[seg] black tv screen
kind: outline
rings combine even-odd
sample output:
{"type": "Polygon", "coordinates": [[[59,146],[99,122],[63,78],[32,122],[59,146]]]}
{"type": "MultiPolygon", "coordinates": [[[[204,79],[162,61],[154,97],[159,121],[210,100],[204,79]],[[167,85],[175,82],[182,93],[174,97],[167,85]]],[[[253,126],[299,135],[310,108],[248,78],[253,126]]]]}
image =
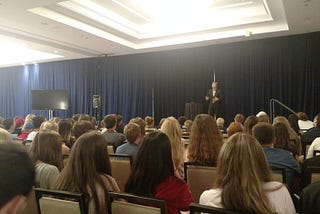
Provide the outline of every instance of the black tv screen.
{"type": "Polygon", "coordinates": [[[67,110],[69,107],[69,94],[67,90],[32,90],[32,109],[35,110],[67,110]]]}

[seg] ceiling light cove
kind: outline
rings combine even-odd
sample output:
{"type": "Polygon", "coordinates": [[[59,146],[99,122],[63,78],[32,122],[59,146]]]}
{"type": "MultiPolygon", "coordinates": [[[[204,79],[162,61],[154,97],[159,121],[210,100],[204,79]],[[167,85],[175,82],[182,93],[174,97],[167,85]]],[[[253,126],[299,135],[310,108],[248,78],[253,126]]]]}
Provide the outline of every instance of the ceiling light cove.
{"type": "Polygon", "coordinates": [[[288,30],[288,27],[284,10],[282,0],[168,0],[70,0],[51,5],[30,9],[29,11],[34,13],[65,24],[108,40],[136,49],[179,44],[232,37],[243,36],[244,29],[252,33],[249,35],[288,30]]]}

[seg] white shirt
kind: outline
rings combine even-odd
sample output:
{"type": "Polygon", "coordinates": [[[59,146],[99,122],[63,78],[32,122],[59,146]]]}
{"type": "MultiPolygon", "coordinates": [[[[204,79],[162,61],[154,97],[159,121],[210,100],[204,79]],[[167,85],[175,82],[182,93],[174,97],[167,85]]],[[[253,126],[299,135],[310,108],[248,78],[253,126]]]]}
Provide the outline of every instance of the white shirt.
{"type": "Polygon", "coordinates": [[[27,141],[33,141],[33,140],[38,132],[39,131],[33,131],[30,133],[29,134],[27,138],[27,141]]]}
{"type": "Polygon", "coordinates": [[[314,127],[314,123],[313,122],[309,120],[305,121],[301,120],[298,120],[298,125],[301,130],[307,130],[314,127]]]}
{"type": "MultiPolygon", "coordinates": [[[[274,181],[271,182],[263,183],[263,187],[266,191],[267,196],[269,200],[269,202],[273,209],[275,213],[280,214],[295,214],[296,212],[295,208],[290,195],[287,189],[282,183],[274,181]],[[279,185],[282,185],[282,187],[278,189],[279,185]],[[273,189],[277,189],[273,191],[272,192],[273,189]]],[[[199,202],[200,204],[210,206],[221,208],[223,208],[221,200],[221,189],[213,189],[205,191],[204,191],[200,197],[199,202]]]]}
{"type": "Polygon", "coordinates": [[[308,151],[306,158],[307,159],[312,158],[313,156],[314,149],[315,150],[320,150],[320,137],[317,137],[312,143],[309,148],[308,151]]]}

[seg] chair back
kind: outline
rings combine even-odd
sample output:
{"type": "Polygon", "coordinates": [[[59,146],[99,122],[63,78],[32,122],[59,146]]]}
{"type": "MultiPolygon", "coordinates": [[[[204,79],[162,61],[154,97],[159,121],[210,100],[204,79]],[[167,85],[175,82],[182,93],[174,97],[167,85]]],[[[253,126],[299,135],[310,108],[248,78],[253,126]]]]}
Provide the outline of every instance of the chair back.
{"type": "Polygon", "coordinates": [[[238,214],[237,212],[233,212],[225,209],[214,207],[202,205],[195,203],[191,203],[189,207],[190,209],[190,214],[197,214],[203,213],[216,214],[238,214]]]}
{"type": "Polygon", "coordinates": [[[122,214],[126,213],[135,214],[165,214],[167,213],[165,201],[163,200],[153,198],[143,197],[125,193],[121,193],[109,192],[108,197],[107,203],[108,211],[109,214],[122,214]]]}
{"type": "Polygon", "coordinates": [[[109,154],[111,166],[112,177],[116,180],[118,185],[121,192],[124,192],[124,188],[127,181],[130,175],[131,171],[132,161],[132,157],[128,155],[113,154],[109,154]]]}
{"type": "Polygon", "coordinates": [[[311,166],[307,168],[308,184],[314,183],[320,181],[320,167],[311,167],[311,166]]]}
{"type": "Polygon", "coordinates": [[[86,214],[87,212],[85,202],[84,195],[79,193],[73,193],[64,191],[50,190],[38,188],[35,188],[36,201],[37,201],[38,208],[38,212],[41,214],[86,214]]]}
{"type": "Polygon", "coordinates": [[[37,208],[37,203],[35,195],[35,192],[33,188],[29,195],[26,199],[23,205],[19,207],[16,213],[19,214],[39,214],[38,207],[37,208]]]}
{"type": "Polygon", "coordinates": [[[271,172],[272,170],[271,176],[272,180],[277,181],[282,183],[286,183],[286,169],[283,167],[281,167],[271,166],[271,172]]]}
{"type": "Polygon", "coordinates": [[[205,166],[199,165],[189,162],[185,162],[184,165],[185,180],[188,184],[193,196],[195,200],[195,202],[199,202],[200,195],[206,190],[213,188],[213,185],[216,178],[216,167],[205,166]]]}
{"type": "Polygon", "coordinates": [[[320,155],[320,150],[314,150],[313,153],[313,157],[318,156],[316,155],[320,155]]]}

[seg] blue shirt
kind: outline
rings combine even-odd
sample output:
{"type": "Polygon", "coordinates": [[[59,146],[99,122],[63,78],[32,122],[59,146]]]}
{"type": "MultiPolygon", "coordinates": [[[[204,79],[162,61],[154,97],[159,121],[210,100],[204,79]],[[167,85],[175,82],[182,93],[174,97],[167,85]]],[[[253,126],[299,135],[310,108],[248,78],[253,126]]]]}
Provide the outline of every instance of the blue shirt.
{"type": "Polygon", "coordinates": [[[270,166],[282,167],[286,168],[286,182],[289,186],[289,187],[293,185],[294,177],[298,175],[299,177],[300,173],[300,170],[297,161],[294,159],[292,154],[288,151],[283,149],[275,148],[263,148],[267,160],[270,166]]]}
{"type": "Polygon", "coordinates": [[[135,157],[138,151],[139,147],[140,146],[134,143],[133,143],[128,142],[120,146],[116,149],[116,154],[124,154],[132,156],[133,159],[135,159],[135,157]]]}

